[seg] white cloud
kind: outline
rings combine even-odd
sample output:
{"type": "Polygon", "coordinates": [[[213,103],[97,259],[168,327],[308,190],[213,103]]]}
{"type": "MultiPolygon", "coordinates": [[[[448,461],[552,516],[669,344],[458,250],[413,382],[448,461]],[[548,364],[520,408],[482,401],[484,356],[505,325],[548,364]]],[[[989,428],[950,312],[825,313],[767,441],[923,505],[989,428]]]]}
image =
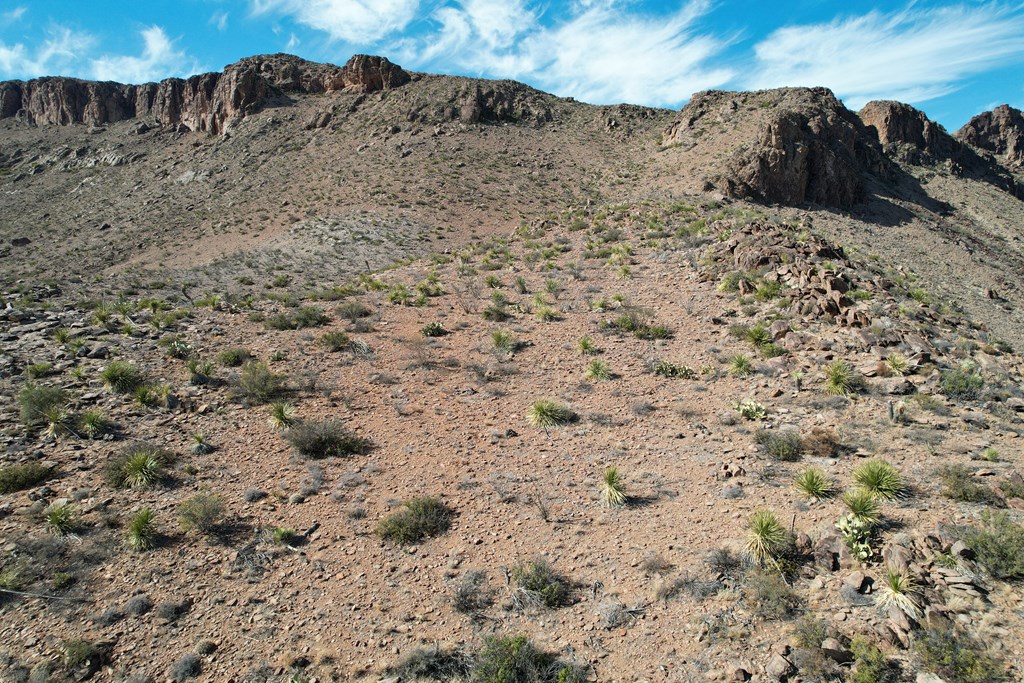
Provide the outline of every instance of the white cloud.
{"type": "Polygon", "coordinates": [[[295,33],[291,33],[288,41],[285,47],[285,52],[292,53],[300,46],[302,41],[297,37],[295,33]]]}
{"type": "Polygon", "coordinates": [[[823,85],[829,87],[851,107],[857,109],[872,99],[895,99],[912,103],[923,102],[955,91],[965,79],[1024,54],[1024,12],[1021,8],[990,3],[982,5],[962,5],[939,8],[917,9],[912,5],[905,10],[888,13],[872,12],[862,16],[834,20],[825,24],[790,26],[779,29],[755,46],[756,70],[743,86],[753,88],[823,85]]]}
{"type": "Polygon", "coordinates": [[[95,39],[87,33],[77,32],[65,27],[54,26],[47,30],[47,36],[34,52],[19,43],[12,45],[0,43],[0,75],[5,77],[30,78],[51,75],[65,75],[78,64],[84,55],[95,44],[95,39]]]}
{"type": "Polygon", "coordinates": [[[733,78],[732,70],[704,65],[724,49],[728,41],[696,32],[696,24],[708,9],[708,2],[693,0],[669,16],[643,16],[628,11],[628,3],[605,0],[582,0],[567,19],[543,25],[543,10],[535,10],[520,0],[498,3],[487,0],[464,0],[437,9],[431,18],[440,26],[437,31],[415,41],[401,43],[401,59],[442,69],[455,67],[468,73],[523,79],[555,93],[597,103],[632,102],[674,106],[688,98],[695,91],[721,85],[733,78]]]}
{"type": "Polygon", "coordinates": [[[0,15],[4,20],[6,22],[13,22],[17,21],[27,12],[28,8],[24,6],[19,6],[5,12],[0,15]]]}
{"type": "Polygon", "coordinates": [[[229,13],[228,12],[219,10],[212,14],[209,20],[209,24],[215,26],[219,31],[223,32],[227,29],[229,13]]]}
{"type": "Polygon", "coordinates": [[[404,29],[415,17],[419,8],[419,0],[252,0],[253,11],[257,14],[276,12],[290,15],[301,24],[327,33],[333,38],[357,44],[371,44],[391,34],[404,29]]]}
{"type": "Polygon", "coordinates": [[[172,76],[185,76],[202,70],[198,63],[183,51],[176,48],[173,42],[160,26],[151,26],[141,32],[144,43],[142,54],[137,56],[125,55],[108,55],[91,60],[92,76],[98,80],[108,80],[126,83],[141,83],[159,80],[172,76]]]}

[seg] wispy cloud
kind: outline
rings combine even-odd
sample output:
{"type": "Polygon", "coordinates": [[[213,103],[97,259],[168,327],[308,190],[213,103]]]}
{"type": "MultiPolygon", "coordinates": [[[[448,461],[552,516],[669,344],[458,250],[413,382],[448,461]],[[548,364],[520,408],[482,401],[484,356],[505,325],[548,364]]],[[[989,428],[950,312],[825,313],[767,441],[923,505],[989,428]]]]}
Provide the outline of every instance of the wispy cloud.
{"type": "Polygon", "coordinates": [[[91,69],[93,77],[99,80],[109,80],[130,83],[140,83],[158,80],[172,76],[184,76],[203,70],[196,60],[188,56],[186,52],[177,48],[174,43],[159,26],[151,26],[141,32],[144,44],[141,55],[108,55],[91,60],[91,69]]]}
{"type": "Polygon", "coordinates": [[[2,17],[5,22],[12,23],[18,21],[28,10],[28,8],[24,6],[18,6],[7,11],[0,13],[0,17],[2,17]]]}
{"type": "Polygon", "coordinates": [[[752,76],[742,84],[752,88],[823,85],[831,88],[854,109],[873,99],[894,99],[917,104],[958,90],[965,80],[1007,60],[1024,57],[1024,6],[990,3],[981,5],[960,5],[936,8],[921,8],[911,5],[904,10],[888,13],[872,12],[862,16],[837,19],[829,23],[785,27],[777,30],[755,46],[756,67],[752,76]]]}
{"type": "Polygon", "coordinates": [[[709,62],[727,47],[728,40],[699,31],[697,26],[710,4],[701,0],[694,0],[669,15],[646,15],[635,13],[629,3],[612,0],[592,0],[578,3],[568,16],[553,18],[519,0],[498,4],[482,0],[464,0],[438,8],[432,16],[438,30],[401,45],[402,59],[441,70],[455,68],[465,73],[523,79],[556,93],[596,103],[631,102],[673,106],[687,99],[694,91],[722,85],[734,76],[730,68],[709,66],[709,62]]]}
{"type": "Polygon", "coordinates": [[[21,43],[11,45],[0,43],[0,76],[11,78],[31,78],[48,75],[62,75],[75,66],[96,42],[93,36],[61,26],[52,26],[47,30],[45,39],[33,51],[21,43]]]}
{"type": "Polygon", "coordinates": [[[209,24],[215,26],[219,31],[223,32],[227,29],[229,14],[227,11],[219,10],[212,14],[209,20],[209,24]]]}
{"type": "Polygon", "coordinates": [[[355,44],[372,44],[383,38],[403,29],[414,19],[419,9],[419,0],[252,0],[252,10],[256,15],[274,12],[291,15],[299,24],[328,33],[331,37],[355,44]]]}

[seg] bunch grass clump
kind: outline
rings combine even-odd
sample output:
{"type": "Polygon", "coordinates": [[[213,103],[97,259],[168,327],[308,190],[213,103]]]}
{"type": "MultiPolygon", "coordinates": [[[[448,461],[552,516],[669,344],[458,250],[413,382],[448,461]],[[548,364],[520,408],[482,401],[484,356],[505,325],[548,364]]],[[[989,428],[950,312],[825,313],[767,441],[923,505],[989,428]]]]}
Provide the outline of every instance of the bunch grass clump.
{"type": "Polygon", "coordinates": [[[44,510],[45,527],[48,533],[62,537],[73,535],[78,527],[78,516],[76,510],[67,502],[53,503],[44,510]]]}
{"type": "Polygon", "coordinates": [[[179,523],[183,531],[196,531],[205,535],[210,535],[217,532],[222,522],[224,514],[224,505],[222,499],[216,495],[204,493],[199,493],[185,500],[178,508],[179,523]]]}
{"type": "Polygon", "coordinates": [[[843,360],[837,359],[828,364],[825,369],[825,391],[828,395],[837,396],[850,396],[860,389],[863,381],[850,364],[843,360]]]}
{"type": "Polygon", "coordinates": [[[260,404],[265,403],[277,397],[284,391],[286,383],[284,377],[271,371],[266,363],[253,361],[243,364],[238,380],[237,389],[240,396],[247,402],[251,404],[260,404]]]}
{"type": "Polygon", "coordinates": [[[144,376],[136,366],[128,362],[115,360],[110,363],[100,372],[100,378],[104,386],[110,391],[123,394],[133,392],[145,383],[144,376]]]}
{"type": "Polygon", "coordinates": [[[755,432],[754,438],[757,444],[762,447],[772,460],[787,462],[793,462],[799,460],[803,447],[802,439],[799,433],[795,431],[784,431],[760,429],[755,432]]]}
{"type": "Polygon", "coordinates": [[[272,429],[281,430],[291,427],[296,423],[297,408],[292,404],[285,401],[274,401],[271,406],[267,420],[268,424],[272,429]]]}
{"type": "Polygon", "coordinates": [[[795,483],[798,489],[802,492],[809,498],[816,501],[826,499],[832,496],[834,491],[834,485],[832,481],[821,468],[815,467],[809,467],[799,474],[795,479],[795,483]]]}
{"type": "Polygon", "coordinates": [[[140,444],[130,447],[107,463],[104,472],[107,483],[116,488],[145,489],[156,486],[165,480],[167,467],[174,462],[175,456],[171,451],[151,444],[140,444]]]}
{"type": "Polygon", "coordinates": [[[31,384],[26,384],[19,392],[17,398],[19,409],[20,420],[26,427],[35,428],[47,425],[49,421],[49,415],[64,408],[68,401],[68,394],[62,388],[31,384]]]}
{"type": "Polygon", "coordinates": [[[54,468],[37,463],[27,463],[25,464],[0,467],[0,494],[12,493],[36,486],[50,477],[54,472],[54,468]]]}
{"type": "Polygon", "coordinates": [[[746,546],[748,553],[762,566],[777,566],[779,562],[787,552],[791,542],[790,535],[782,524],[774,511],[765,509],[757,511],[749,518],[746,546]]]}
{"type": "Polygon", "coordinates": [[[608,364],[604,361],[595,359],[588,364],[585,373],[585,378],[589,380],[598,381],[610,380],[613,376],[608,364]]]}
{"type": "Polygon", "coordinates": [[[126,535],[126,544],[132,551],[144,551],[152,549],[156,546],[158,536],[155,523],[155,515],[151,508],[144,507],[134,515],[129,523],[126,535]]]}
{"type": "Polygon", "coordinates": [[[577,419],[576,413],[566,406],[547,399],[540,399],[533,404],[527,414],[527,419],[530,424],[544,428],[562,426],[570,423],[577,419]]]}
{"type": "Polygon", "coordinates": [[[517,563],[510,571],[511,578],[516,585],[515,598],[521,607],[542,607],[553,609],[567,605],[572,598],[568,581],[553,568],[546,560],[537,559],[517,563]]]}
{"type": "Polygon", "coordinates": [[[322,421],[303,421],[292,424],[284,435],[286,440],[303,456],[314,459],[366,454],[371,446],[367,440],[348,431],[340,420],[331,419],[322,421]]]}

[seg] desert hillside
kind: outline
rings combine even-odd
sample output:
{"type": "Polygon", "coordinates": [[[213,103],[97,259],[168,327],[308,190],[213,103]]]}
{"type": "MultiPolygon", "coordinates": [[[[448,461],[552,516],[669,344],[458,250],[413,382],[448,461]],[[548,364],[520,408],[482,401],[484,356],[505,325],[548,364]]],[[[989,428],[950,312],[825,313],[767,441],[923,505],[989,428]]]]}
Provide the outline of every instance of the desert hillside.
{"type": "Polygon", "coordinates": [[[597,107],[548,95],[519,84],[410,73],[382,58],[359,56],[338,67],[274,55],[244,59],[219,73],[133,86],[62,79],[0,83],[0,287],[0,680],[19,681],[725,681],[1014,681],[1024,675],[1024,555],[1022,451],[1024,412],[1021,118],[1007,106],[978,116],[952,135],[908,105],[877,101],[853,113],[825,89],[700,93],[680,112],[631,106],[597,107]]]}

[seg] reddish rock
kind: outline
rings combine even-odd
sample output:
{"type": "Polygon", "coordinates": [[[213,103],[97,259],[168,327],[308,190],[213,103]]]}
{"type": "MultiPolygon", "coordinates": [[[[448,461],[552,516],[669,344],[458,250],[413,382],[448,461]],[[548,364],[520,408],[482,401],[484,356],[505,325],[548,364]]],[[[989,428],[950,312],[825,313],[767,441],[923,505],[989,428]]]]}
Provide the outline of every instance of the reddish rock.
{"type": "Polygon", "coordinates": [[[1024,112],[1006,105],[1001,105],[993,110],[975,116],[954,135],[957,139],[974,147],[994,154],[1009,166],[1024,166],[1024,112]]]}

